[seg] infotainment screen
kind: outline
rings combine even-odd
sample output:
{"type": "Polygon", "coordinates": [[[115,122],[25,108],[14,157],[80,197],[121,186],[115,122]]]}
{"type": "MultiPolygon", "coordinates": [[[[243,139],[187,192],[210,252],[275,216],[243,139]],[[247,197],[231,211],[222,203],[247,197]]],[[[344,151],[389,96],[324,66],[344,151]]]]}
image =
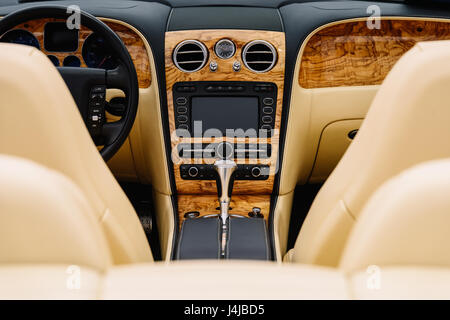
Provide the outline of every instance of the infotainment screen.
{"type": "Polygon", "coordinates": [[[216,96],[212,97],[192,97],[191,106],[191,112],[192,126],[196,135],[199,129],[196,129],[195,124],[196,121],[202,121],[202,134],[204,134],[207,129],[219,129],[225,137],[226,133],[226,129],[242,129],[246,131],[249,129],[254,129],[255,134],[258,130],[259,109],[258,102],[258,97],[225,97],[216,96]]]}
{"type": "Polygon", "coordinates": [[[44,32],[44,46],[47,51],[53,52],[57,51],[62,52],[73,52],[77,50],[78,46],[78,29],[69,29],[65,22],[50,22],[45,25],[44,32]]]}

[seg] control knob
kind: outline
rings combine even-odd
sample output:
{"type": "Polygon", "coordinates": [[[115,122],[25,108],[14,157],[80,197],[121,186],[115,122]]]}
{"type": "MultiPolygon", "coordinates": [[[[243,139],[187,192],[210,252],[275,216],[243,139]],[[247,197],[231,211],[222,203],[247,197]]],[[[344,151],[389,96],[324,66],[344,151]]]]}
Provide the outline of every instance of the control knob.
{"type": "Polygon", "coordinates": [[[251,175],[255,178],[259,178],[257,177],[261,176],[261,168],[257,166],[253,167],[251,170],[251,175]]]}
{"type": "Polygon", "coordinates": [[[199,171],[197,167],[191,167],[188,169],[188,173],[190,177],[194,178],[198,175],[199,171]]]}

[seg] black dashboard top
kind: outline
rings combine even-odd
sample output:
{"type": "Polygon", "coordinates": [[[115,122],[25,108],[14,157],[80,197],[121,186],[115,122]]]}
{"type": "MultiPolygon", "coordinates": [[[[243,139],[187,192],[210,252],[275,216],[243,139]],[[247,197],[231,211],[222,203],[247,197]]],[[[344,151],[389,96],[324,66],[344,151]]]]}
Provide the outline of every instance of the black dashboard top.
{"type": "MultiPolygon", "coordinates": [[[[173,8],[194,7],[226,6],[252,7],[271,8],[279,8],[286,5],[296,3],[321,2],[328,1],[326,2],[335,1],[349,1],[347,0],[136,0],[136,1],[160,3],[173,8]]],[[[10,6],[27,3],[54,2],[63,1],[65,0],[49,0],[45,1],[39,0],[0,0],[0,6],[10,6]]],[[[421,2],[426,1],[441,2],[449,2],[450,0],[380,0],[384,2],[421,2]]],[[[101,0],[81,0],[94,4],[105,2],[101,0]]],[[[114,0],[117,2],[121,2],[124,0],[114,0]]],[[[352,1],[360,1],[358,0],[349,0],[352,1]]],[[[111,3],[111,0],[107,1],[111,3]]]]}
{"type": "Polygon", "coordinates": [[[247,29],[276,31],[283,31],[283,27],[280,15],[278,9],[255,7],[239,7],[227,6],[225,7],[216,6],[212,7],[195,7],[173,8],[172,13],[168,22],[167,31],[203,29],[247,29]]]}

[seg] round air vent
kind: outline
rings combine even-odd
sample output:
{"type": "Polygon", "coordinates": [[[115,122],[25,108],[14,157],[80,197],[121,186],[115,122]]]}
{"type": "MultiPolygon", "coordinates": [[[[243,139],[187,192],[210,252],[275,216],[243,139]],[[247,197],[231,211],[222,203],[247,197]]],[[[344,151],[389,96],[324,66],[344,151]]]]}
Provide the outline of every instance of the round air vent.
{"type": "Polygon", "coordinates": [[[185,40],[178,44],[174,50],[173,55],[173,60],[176,66],[181,70],[185,72],[194,72],[199,70],[204,67],[207,61],[208,57],[208,52],[204,44],[196,40],[185,40]]]}
{"type": "Polygon", "coordinates": [[[244,63],[247,68],[255,72],[260,73],[267,72],[273,68],[277,60],[277,53],[275,49],[271,44],[266,41],[262,40],[254,40],[245,45],[242,54],[242,58],[244,63]]]}

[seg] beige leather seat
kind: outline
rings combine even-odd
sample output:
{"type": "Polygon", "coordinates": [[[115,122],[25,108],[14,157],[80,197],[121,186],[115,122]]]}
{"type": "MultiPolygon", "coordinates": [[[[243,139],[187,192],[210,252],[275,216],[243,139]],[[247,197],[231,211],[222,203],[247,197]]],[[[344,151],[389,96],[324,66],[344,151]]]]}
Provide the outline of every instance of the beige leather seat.
{"type": "Polygon", "coordinates": [[[450,236],[448,232],[450,204],[450,160],[436,161],[420,165],[400,174],[381,186],[363,209],[359,220],[349,237],[339,269],[301,264],[281,265],[272,262],[218,261],[204,261],[173,263],[151,263],[117,266],[111,266],[112,259],[105,236],[93,214],[94,209],[81,191],[71,180],[59,173],[27,160],[0,154],[0,269],[0,299],[255,299],[450,299],[450,236]]]}
{"type": "Polygon", "coordinates": [[[94,213],[94,209],[79,188],[66,177],[57,172],[30,161],[0,154],[0,299],[89,299],[98,298],[101,276],[112,263],[112,259],[108,244],[94,213]]]}
{"type": "Polygon", "coordinates": [[[340,263],[340,268],[351,275],[349,286],[355,297],[362,299],[450,299],[450,235],[449,231],[450,219],[450,159],[424,163],[407,170],[384,184],[371,198],[363,210],[354,229],[351,233],[340,263]]]}
{"type": "Polygon", "coordinates": [[[332,266],[337,266],[349,234],[360,215],[362,208],[372,193],[387,179],[416,164],[429,160],[450,157],[450,109],[448,105],[450,98],[450,41],[419,43],[399,60],[381,86],[361,127],[357,136],[318,194],[301,229],[294,248],[285,256],[285,261],[332,266]]]}
{"type": "Polygon", "coordinates": [[[144,264],[129,266],[119,266],[110,269],[105,279],[102,295],[102,299],[192,299],[210,300],[223,299],[231,300],[235,299],[256,300],[279,299],[349,299],[346,279],[343,274],[332,268],[304,265],[281,265],[274,262],[240,261],[236,260],[220,261],[213,261],[193,261],[173,262],[169,264],[155,263],[150,265],[144,264]]]}
{"type": "Polygon", "coordinates": [[[232,261],[226,262],[204,261],[168,264],[164,263],[143,263],[130,265],[112,266],[112,259],[106,238],[96,218],[95,209],[81,190],[66,176],[29,160],[0,154],[0,299],[208,299],[233,298],[260,299],[264,298],[331,299],[348,299],[345,277],[334,269],[311,266],[281,266],[273,262],[261,263],[232,261]]]}
{"type": "Polygon", "coordinates": [[[152,261],[152,256],[145,234],[138,218],[131,204],[99,154],[91,139],[70,93],[58,72],[48,58],[40,51],[28,46],[8,44],[0,44],[0,117],[0,153],[13,155],[32,160],[65,175],[82,190],[92,208],[93,214],[106,235],[113,259],[116,264],[152,261]]]}

